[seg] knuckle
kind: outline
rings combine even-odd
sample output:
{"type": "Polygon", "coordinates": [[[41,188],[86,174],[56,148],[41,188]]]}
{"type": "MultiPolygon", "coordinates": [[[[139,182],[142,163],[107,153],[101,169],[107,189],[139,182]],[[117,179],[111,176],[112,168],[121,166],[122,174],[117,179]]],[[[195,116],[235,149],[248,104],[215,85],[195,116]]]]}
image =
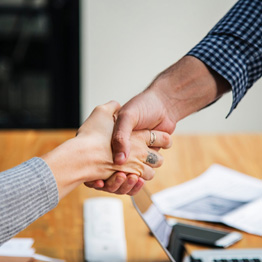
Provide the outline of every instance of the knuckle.
{"type": "Polygon", "coordinates": [[[155,170],[153,169],[152,168],[150,174],[149,172],[148,180],[152,180],[153,179],[155,174],[155,170]]]}
{"type": "Polygon", "coordinates": [[[162,165],[164,161],[164,158],[160,155],[158,156],[158,160],[156,164],[157,164],[156,168],[157,167],[163,166],[162,165]]]}
{"type": "Polygon", "coordinates": [[[163,133],[162,136],[163,142],[165,146],[171,146],[171,136],[169,134],[165,133],[163,133]]]}
{"type": "Polygon", "coordinates": [[[125,109],[123,109],[119,111],[118,118],[119,120],[124,119],[134,119],[135,117],[133,112],[129,110],[125,109]]]}
{"type": "Polygon", "coordinates": [[[142,159],[148,160],[146,159],[148,159],[149,151],[142,151],[141,154],[142,159]]]}
{"type": "Polygon", "coordinates": [[[98,112],[107,112],[108,111],[106,105],[99,105],[97,106],[96,106],[94,110],[98,112]]]}
{"type": "Polygon", "coordinates": [[[142,178],[147,181],[152,180],[154,176],[155,172],[156,171],[152,168],[145,168],[145,170],[144,170],[142,178]]]}
{"type": "Polygon", "coordinates": [[[122,132],[121,131],[117,131],[113,136],[113,142],[116,144],[122,144],[124,140],[124,137],[122,132]]]}

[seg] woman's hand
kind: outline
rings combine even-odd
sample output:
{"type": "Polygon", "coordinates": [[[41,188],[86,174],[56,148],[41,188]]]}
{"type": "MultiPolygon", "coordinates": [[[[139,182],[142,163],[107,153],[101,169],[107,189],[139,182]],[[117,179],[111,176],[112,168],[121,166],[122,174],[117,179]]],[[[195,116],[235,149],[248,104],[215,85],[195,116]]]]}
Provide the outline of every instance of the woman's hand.
{"type": "MultiPolygon", "coordinates": [[[[148,180],[154,176],[154,167],[158,167],[162,164],[163,160],[162,156],[155,150],[149,147],[150,139],[150,132],[147,130],[133,132],[130,138],[131,149],[129,158],[124,165],[114,165],[111,147],[111,139],[114,125],[113,116],[121,106],[116,102],[112,101],[104,105],[96,107],[88,118],[79,129],[76,137],[67,141],[42,157],[47,163],[53,172],[57,183],[60,198],[64,196],[78,185],[84,182],[88,182],[98,180],[106,180],[112,176],[116,171],[120,171],[126,174],[134,174],[138,177],[148,180]]],[[[171,143],[169,135],[162,132],[155,132],[157,138],[153,146],[169,147],[171,143]]]]}
{"type": "MultiPolygon", "coordinates": [[[[138,131],[134,131],[131,135],[130,140],[131,146],[131,150],[128,161],[123,165],[117,165],[113,163],[113,159],[111,147],[111,139],[114,125],[113,116],[115,112],[119,109],[119,104],[113,101],[96,108],[85,122],[79,129],[76,138],[82,146],[82,150],[88,152],[84,153],[89,160],[87,167],[89,175],[85,182],[99,178],[100,179],[108,179],[114,172],[119,171],[126,173],[131,173],[141,177],[147,180],[152,179],[154,172],[152,168],[161,166],[163,159],[161,155],[155,150],[149,147],[151,136],[150,131],[146,130],[138,131]]],[[[162,147],[169,147],[171,143],[170,136],[164,132],[156,131],[155,134],[157,138],[153,145],[157,148],[162,147]]]]}

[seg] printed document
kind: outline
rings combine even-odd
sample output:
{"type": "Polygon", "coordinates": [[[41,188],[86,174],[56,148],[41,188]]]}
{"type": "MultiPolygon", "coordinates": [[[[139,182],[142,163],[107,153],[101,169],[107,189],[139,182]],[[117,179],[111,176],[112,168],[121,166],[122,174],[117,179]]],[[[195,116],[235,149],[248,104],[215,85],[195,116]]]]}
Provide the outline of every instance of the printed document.
{"type": "Polygon", "coordinates": [[[244,174],[220,165],[214,164],[206,171],[198,177],[185,183],[161,191],[153,195],[152,199],[164,214],[189,219],[213,222],[219,222],[246,232],[262,236],[262,180],[244,174]]]}

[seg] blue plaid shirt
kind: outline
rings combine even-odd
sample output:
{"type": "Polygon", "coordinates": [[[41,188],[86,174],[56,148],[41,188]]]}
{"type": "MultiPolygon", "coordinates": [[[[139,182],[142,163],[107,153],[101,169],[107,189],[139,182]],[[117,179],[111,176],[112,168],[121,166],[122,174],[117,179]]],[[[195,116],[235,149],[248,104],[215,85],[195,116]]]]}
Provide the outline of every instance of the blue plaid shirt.
{"type": "Polygon", "coordinates": [[[232,106],[229,114],[230,114],[256,80],[262,76],[262,0],[239,0],[232,8],[215,26],[200,43],[195,46],[187,55],[193,56],[199,59],[225,78],[230,83],[232,88],[233,98],[232,106]]]}

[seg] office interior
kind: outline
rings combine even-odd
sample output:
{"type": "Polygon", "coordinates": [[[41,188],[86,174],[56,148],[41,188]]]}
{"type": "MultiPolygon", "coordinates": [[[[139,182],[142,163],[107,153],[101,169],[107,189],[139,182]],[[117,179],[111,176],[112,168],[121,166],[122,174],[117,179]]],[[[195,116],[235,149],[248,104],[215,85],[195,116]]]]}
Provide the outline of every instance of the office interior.
{"type": "MultiPolygon", "coordinates": [[[[0,0],[0,129],[5,131],[26,130],[50,131],[55,130],[69,130],[61,139],[70,137],[97,105],[116,99],[122,105],[149,85],[157,74],[178,60],[203,38],[212,27],[237,1],[233,0],[185,0],[181,1],[177,0],[58,0],[0,0]]],[[[190,116],[178,123],[174,135],[184,135],[193,140],[195,135],[201,136],[197,143],[203,142],[202,150],[209,148],[203,140],[213,141],[213,135],[239,135],[237,142],[245,138],[246,134],[258,134],[262,132],[262,122],[259,117],[262,80],[259,80],[249,91],[231,115],[226,118],[232,103],[231,93],[227,94],[214,104],[190,116]]],[[[68,209],[56,215],[65,215],[72,210],[81,218],[82,213],[73,206],[71,199],[84,199],[83,187],[80,191],[69,196],[62,206],[68,205],[68,209]]],[[[198,175],[204,170],[203,166],[211,163],[206,157],[204,165],[198,165],[197,160],[186,159],[185,163],[193,165],[182,169],[198,175]]],[[[59,252],[76,262],[80,248],[72,248],[74,254],[59,252]]],[[[61,243],[65,241],[69,245],[83,245],[82,240],[74,238],[70,241],[59,239],[61,243]]],[[[232,167],[239,167],[240,171],[251,171],[236,160],[232,167]]],[[[159,247],[156,252],[157,261],[165,257],[159,247]]],[[[152,192],[161,189],[152,183],[152,192]]],[[[21,236],[27,236],[36,229],[30,228],[29,233],[21,236]]],[[[87,197],[98,196],[93,191],[87,197]]],[[[229,157],[226,163],[230,167],[230,160],[235,161],[229,157]]],[[[175,184],[185,180],[176,178],[175,184]]],[[[190,141],[183,144],[183,136],[181,142],[183,146],[190,144],[190,141]]],[[[51,257],[53,251],[46,249],[51,257]]],[[[130,207],[125,197],[124,204],[130,207]]],[[[77,204],[77,208],[81,208],[82,202],[77,204]]],[[[132,214],[132,219],[140,219],[132,214]]],[[[61,231],[62,225],[56,225],[61,231]]],[[[45,223],[52,220],[46,218],[45,223]]],[[[254,174],[257,169],[254,164],[254,174]]],[[[80,222],[74,220],[75,225],[80,222]]],[[[47,231],[51,235],[56,233],[47,231]]],[[[167,161],[172,161],[169,156],[167,161]]],[[[71,226],[69,221],[66,226],[71,226]]]]}
{"type": "MultiPolygon", "coordinates": [[[[149,1],[91,0],[69,1],[25,0],[1,0],[1,45],[0,126],[4,128],[67,128],[79,126],[96,106],[113,99],[123,104],[147,87],[157,74],[178,60],[202,39],[205,35],[237,0],[210,1],[206,0],[190,1],[155,0],[149,1]]],[[[232,100],[231,94],[226,95],[216,103],[209,108],[186,118],[177,125],[176,133],[258,132],[262,130],[262,122],[257,120],[255,116],[259,109],[259,99],[262,92],[260,79],[248,93],[230,117],[226,119],[232,100]]]]}

